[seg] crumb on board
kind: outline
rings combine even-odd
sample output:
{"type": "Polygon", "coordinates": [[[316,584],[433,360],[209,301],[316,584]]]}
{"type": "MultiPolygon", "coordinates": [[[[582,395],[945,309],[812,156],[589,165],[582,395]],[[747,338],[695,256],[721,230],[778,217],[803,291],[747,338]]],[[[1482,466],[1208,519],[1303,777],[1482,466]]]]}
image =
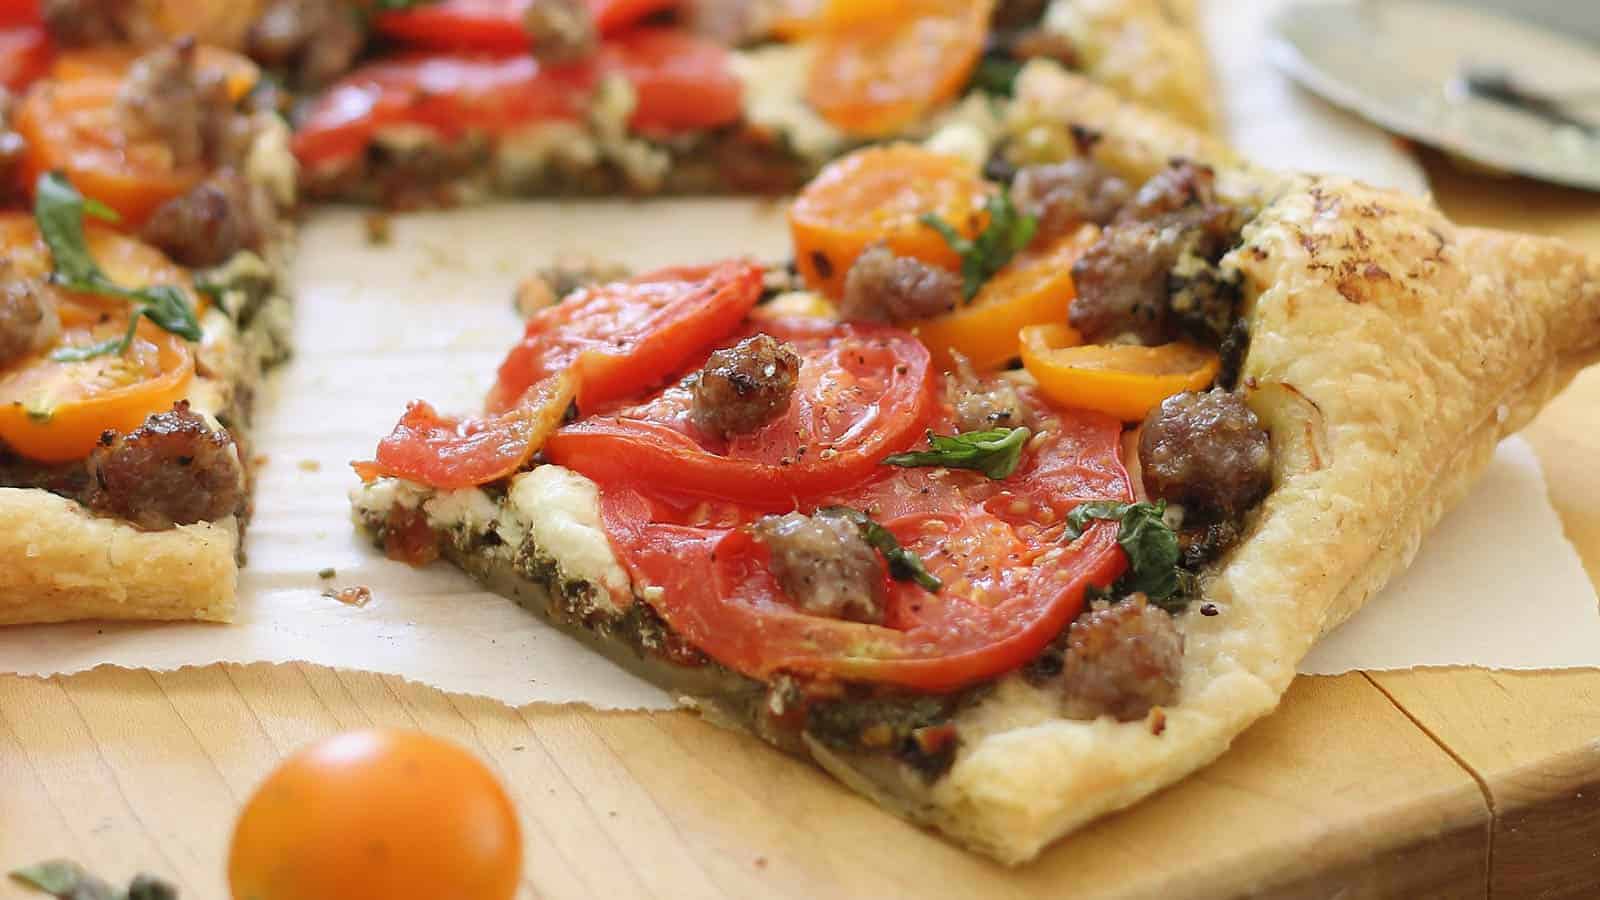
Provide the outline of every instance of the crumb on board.
{"type": "Polygon", "coordinates": [[[369,245],[378,246],[386,246],[392,241],[392,218],[386,213],[377,212],[368,214],[364,220],[366,238],[369,245]]]}
{"type": "Polygon", "coordinates": [[[331,580],[337,576],[337,572],[335,568],[331,567],[327,567],[318,571],[317,576],[319,579],[326,580],[331,580]]]}
{"type": "Polygon", "coordinates": [[[1154,735],[1159,736],[1164,733],[1166,726],[1166,715],[1163,708],[1159,706],[1155,706],[1151,708],[1147,717],[1147,722],[1150,732],[1154,735]]]}
{"type": "Polygon", "coordinates": [[[768,864],[768,859],[764,856],[758,856],[754,861],[755,866],[760,869],[765,869],[768,864]]]}
{"type": "Polygon", "coordinates": [[[373,596],[371,591],[367,586],[358,585],[337,590],[330,589],[323,592],[323,596],[332,599],[349,606],[364,607],[371,601],[373,596]]]}
{"type": "Polygon", "coordinates": [[[552,288],[547,280],[538,273],[525,278],[516,285],[514,296],[514,306],[518,315],[523,318],[529,318],[539,311],[556,303],[557,299],[552,288]]]}
{"type": "Polygon", "coordinates": [[[322,469],[319,461],[312,459],[303,459],[298,462],[297,466],[301,471],[308,472],[318,472],[322,469]]]}
{"type": "Polygon", "coordinates": [[[266,466],[269,461],[269,456],[266,454],[256,454],[251,460],[253,465],[258,468],[266,466]]]}

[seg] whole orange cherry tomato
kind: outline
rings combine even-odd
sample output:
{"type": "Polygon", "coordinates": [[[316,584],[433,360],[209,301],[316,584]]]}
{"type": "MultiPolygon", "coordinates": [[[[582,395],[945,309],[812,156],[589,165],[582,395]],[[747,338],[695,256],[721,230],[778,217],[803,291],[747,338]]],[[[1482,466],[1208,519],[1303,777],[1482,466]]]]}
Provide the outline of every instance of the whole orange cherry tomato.
{"type": "Polygon", "coordinates": [[[233,900],[511,900],[516,891],[521,869],[521,838],[515,812],[507,795],[488,768],[460,746],[418,731],[370,730],[339,734],[292,755],[264,782],[246,806],[235,828],[227,867],[233,900]]]}

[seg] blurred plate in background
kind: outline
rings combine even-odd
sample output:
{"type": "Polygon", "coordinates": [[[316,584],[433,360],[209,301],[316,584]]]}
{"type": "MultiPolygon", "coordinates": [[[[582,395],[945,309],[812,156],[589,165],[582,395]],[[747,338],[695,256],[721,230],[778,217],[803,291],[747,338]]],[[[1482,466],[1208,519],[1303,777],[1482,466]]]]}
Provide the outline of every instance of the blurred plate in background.
{"type": "Polygon", "coordinates": [[[1439,2],[1435,0],[1358,0],[1354,2],[1302,2],[1286,4],[1273,18],[1269,29],[1273,62],[1305,86],[1391,130],[1487,166],[1568,185],[1600,191],[1600,37],[1600,2],[1439,2]]]}

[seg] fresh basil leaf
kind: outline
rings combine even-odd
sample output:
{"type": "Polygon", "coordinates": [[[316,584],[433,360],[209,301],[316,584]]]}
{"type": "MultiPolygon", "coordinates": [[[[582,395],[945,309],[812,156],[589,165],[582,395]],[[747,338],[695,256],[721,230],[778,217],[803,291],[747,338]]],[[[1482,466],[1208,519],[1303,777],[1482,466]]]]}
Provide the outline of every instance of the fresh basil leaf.
{"type": "Polygon", "coordinates": [[[904,467],[929,466],[980,470],[991,479],[1000,480],[1010,476],[1019,466],[1023,449],[1033,433],[1026,427],[1007,428],[1003,427],[951,435],[939,435],[928,431],[929,451],[898,453],[883,460],[886,464],[904,467]]]}
{"type": "Polygon", "coordinates": [[[191,341],[200,341],[202,334],[195,311],[181,290],[169,285],[156,285],[138,289],[125,288],[113,282],[100,268],[89,252],[83,226],[84,214],[116,214],[102,204],[85,199],[65,177],[57,172],[42,174],[36,183],[35,220],[51,254],[54,266],[53,281],[69,290],[123,299],[134,306],[128,331],[121,341],[95,343],[96,354],[80,355],[89,348],[72,348],[60,359],[84,359],[99,355],[124,352],[131,342],[137,321],[142,316],[165,330],[191,341]]]}
{"type": "Polygon", "coordinates": [[[109,223],[117,223],[121,221],[121,216],[113,209],[101,202],[92,198],[85,197],[83,201],[83,210],[84,214],[109,223]]]}
{"type": "Polygon", "coordinates": [[[865,541],[885,557],[891,577],[901,581],[913,581],[929,592],[938,592],[942,587],[942,581],[927,571],[921,559],[913,552],[902,547],[891,532],[862,511],[847,507],[837,506],[820,509],[817,514],[841,517],[856,525],[865,541]]]}
{"type": "Polygon", "coordinates": [[[69,860],[53,860],[14,870],[9,874],[13,880],[39,891],[63,900],[121,900],[119,894],[104,881],[90,874],[80,865],[69,860]]]}
{"type": "Polygon", "coordinates": [[[965,300],[971,300],[988,280],[1030,243],[1037,229],[1036,217],[1021,213],[1011,202],[1008,192],[1003,189],[987,201],[985,207],[990,217],[983,231],[971,239],[964,238],[950,223],[933,214],[925,214],[920,221],[937,232],[960,257],[965,300]]]}
{"type": "Polygon", "coordinates": [[[1114,588],[1120,594],[1143,592],[1154,602],[1166,608],[1176,598],[1180,607],[1184,597],[1194,591],[1193,576],[1180,570],[1181,553],[1176,534],[1164,519],[1166,502],[1126,504],[1104,501],[1079,504],[1067,518],[1066,535],[1069,540],[1079,539],[1090,520],[1119,521],[1118,542],[1128,556],[1129,568],[1114,588]]]}

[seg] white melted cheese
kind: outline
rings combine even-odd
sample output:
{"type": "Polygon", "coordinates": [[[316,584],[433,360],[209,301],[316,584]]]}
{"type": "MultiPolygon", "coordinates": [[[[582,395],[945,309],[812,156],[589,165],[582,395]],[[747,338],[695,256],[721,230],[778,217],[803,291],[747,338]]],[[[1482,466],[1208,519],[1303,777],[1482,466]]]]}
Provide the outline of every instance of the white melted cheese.
{"type": "Polygon", "coordinates": [[[244,163],[244,174],[250,182],[262,186],[281,207],[291,207],[295,204],[298,176],[298,164],[290,148],[290,132],[286,123],[276,115],[262,113],[256,117],[254,137],[244,163]]]}
{"type": "Polygon", "coordinates": [[[617,599],[630,597],[631,582],[612,549],[601,519],[596,483],[562,466],[543,465],[515,477],[503,504],[476,487],[439,493],[400,479],[384,478],[359,487],[351,493],[356,513],[383,519],[396,508],[422,509],[430,527],[442,531],[464,530],[473,534],[496,533],[502,540],[487,551],[510,558],[526,540],[531,540],[541,555],[553,559],[561,580],[586,582],[598,587],[597,599],[608,600],[618,609],[617,599]]]}
{"type": "Polygon", "coordinates": [[[586,581],[601,588],[600,595],[610,598],[625,597],[630,593],[630,582],[613,551],[601,520],[598,489],[593,481],[564,467],[544,465],[515,477],[508,498],[508,509],[527,525],[532,541],[555,561],[563,579],[586,581]]]}
{"type": "Polygon", "coordinates": [[[979,169],[987,163],[1003,130],[999,104],[994,98],[980,91],[968,95],[964,100],[942,113],[932,124],[930,136],[924,141],[924,146],[931,150],[960,157],[979,169]]]}
{"type": "Polygon", "coordinates": [[[805,100],[805,89],[812,58],[812,48],[799,44],[774,44],[732,53],[731,68],[742,84],[743,110],[746,121],[753,126],[770,130],[784,138],[795,152],[807,160],[821,160],[836,155],[846,142],[846,136],[817,113],[805,100]]]}

